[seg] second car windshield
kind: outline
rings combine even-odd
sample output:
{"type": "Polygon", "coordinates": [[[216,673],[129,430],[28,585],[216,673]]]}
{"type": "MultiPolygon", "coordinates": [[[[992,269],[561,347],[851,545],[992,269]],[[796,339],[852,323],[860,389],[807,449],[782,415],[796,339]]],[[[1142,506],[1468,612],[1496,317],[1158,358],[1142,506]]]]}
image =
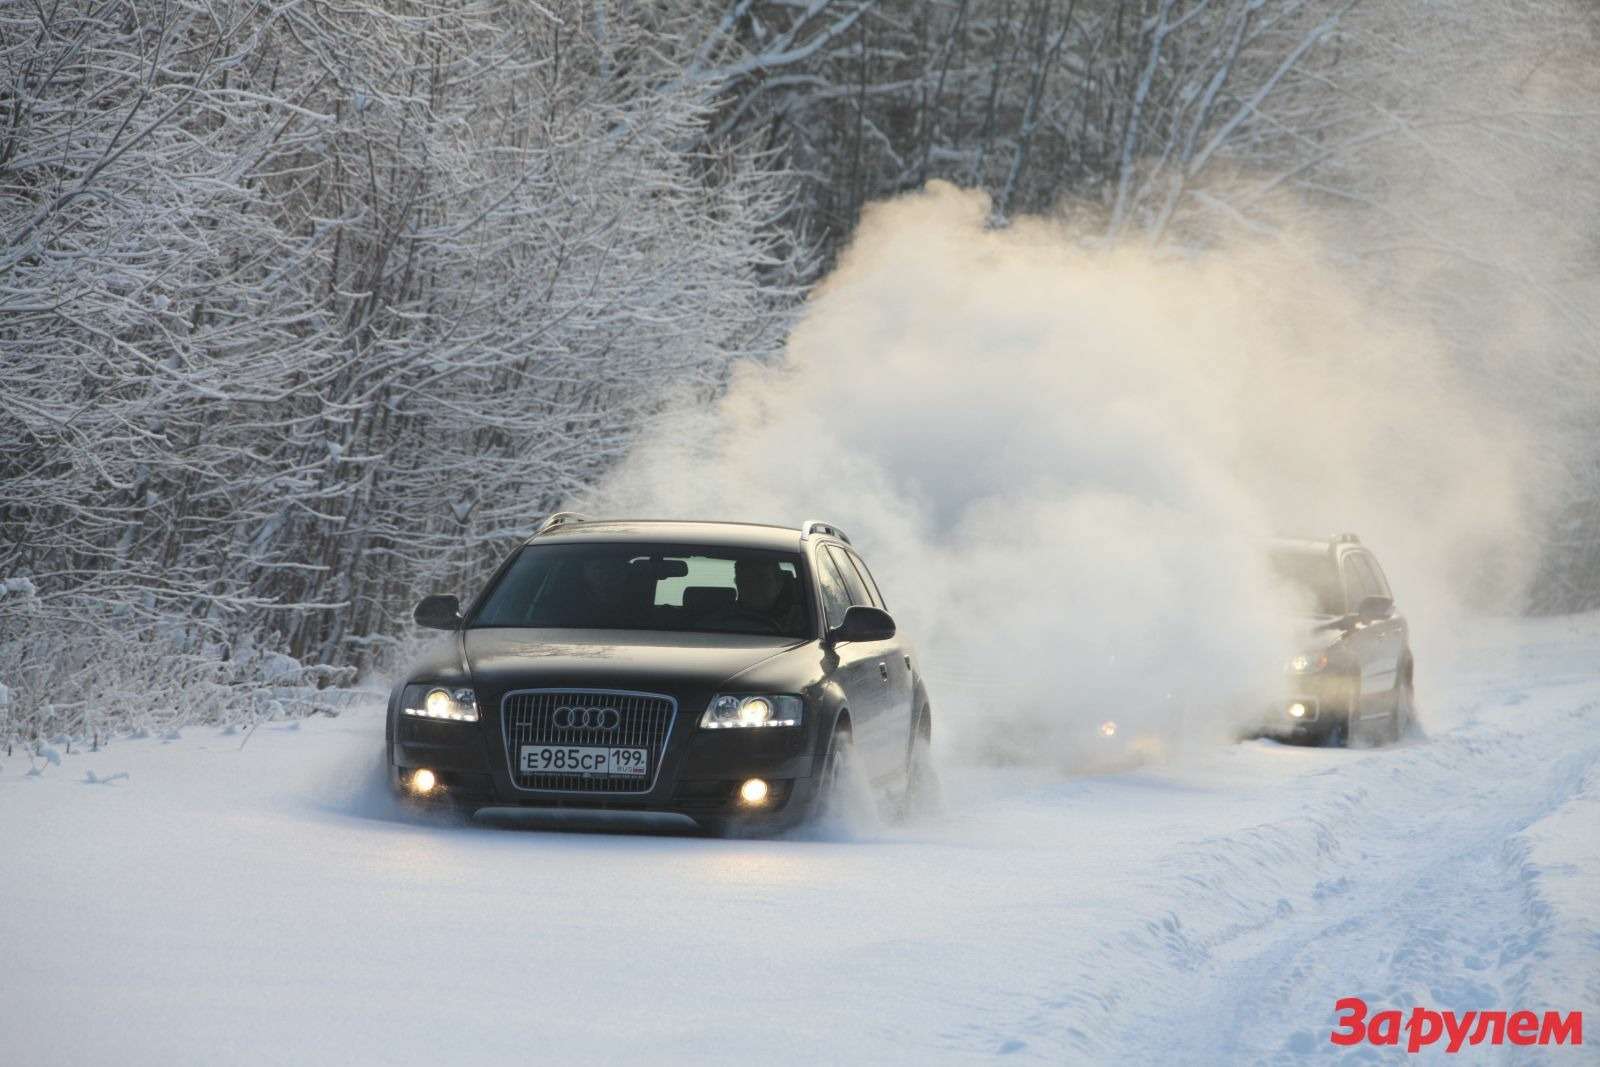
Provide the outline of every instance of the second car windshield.
{"type": "Polygon", "coordinates": [[[1308,613],[1322,615],[1340,615],[1345,611],[1344,596],[1337,566],[1327,553],[1310,550],[1280,550],[1270,553],[1270,563],[1274,577],[1296,599],[1298,609],[1308,613]]]}
{"type": "Polygon", "coordinates": [[[810,633],[810,614],[796,554],[765,550],[675,545],[576,543],[524,546],[500,578],[468,625],[482,627],[530,627],[699,631],[802,637],[810,633]]]}

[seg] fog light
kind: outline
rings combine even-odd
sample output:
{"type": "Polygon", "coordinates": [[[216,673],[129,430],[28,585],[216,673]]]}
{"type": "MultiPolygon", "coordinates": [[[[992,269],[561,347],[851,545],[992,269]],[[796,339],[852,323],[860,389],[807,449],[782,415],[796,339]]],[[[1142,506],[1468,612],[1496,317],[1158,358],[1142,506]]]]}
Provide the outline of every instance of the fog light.
{"type": "Polygon", "coordinates": [[[1298,719],[1305,717],[1307,713],[1307,707],[1302,703],[1292,703],[1288,708],[1288,713],[1290,717],[1298,719]]]}
{"type": "Polygon", "coordinates": [[[1102,737],[1109,738],[1114,737],[1117,732],[1117,725],[1114,721],[1108,720],[1100,724],[1099,732],[1102,737]]]}
{"type": "Polygon", "coordinates": [[[414,772],[409,780],[412,791],[418,795],[426,795],[433,791],[437,784],[437,780],[433,771],[424,768],[414,772]]]}
{"type": "Polygon", "coordinates": [[[769,791],[768,785],[763,779],[754,778],[746,781],[740,787],[739,794],[742,802],[749,805],[760,805],[766,801],[769,791]]]}

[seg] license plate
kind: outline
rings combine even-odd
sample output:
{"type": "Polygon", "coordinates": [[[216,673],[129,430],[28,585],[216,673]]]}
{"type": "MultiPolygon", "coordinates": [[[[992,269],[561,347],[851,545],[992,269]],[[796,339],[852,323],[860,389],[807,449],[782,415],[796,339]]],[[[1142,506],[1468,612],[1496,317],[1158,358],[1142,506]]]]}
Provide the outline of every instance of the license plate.
{"type": "Polygon", "coordinates": [[[528,745],[520,747],[519,766],[522,774],[560,774],[605,777],[644,777],[647,772],[648,754],[645,748],[612,748],[596,746],[563,746],[528,745]]]}

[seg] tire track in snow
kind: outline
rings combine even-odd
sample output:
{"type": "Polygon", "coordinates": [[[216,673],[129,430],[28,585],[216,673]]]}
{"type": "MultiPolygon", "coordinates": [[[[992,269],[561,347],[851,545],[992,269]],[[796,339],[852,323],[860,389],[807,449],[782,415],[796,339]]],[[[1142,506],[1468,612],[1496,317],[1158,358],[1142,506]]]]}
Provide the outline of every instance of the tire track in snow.
{"type": "MultiPolygon", "coordinates": [[[[1551,911],[1540,892],[1540,870],[1529,861],[1525,831],[1569,803],[1600,761],[1594,704],[1540,723],[1555,730],[1474,729],[1424,745],[1371,754],[1340,770],[1340,777],[1375,783],[1364,791],[1340,796],[1317,826],[1333,833],[1326,854],[1340,860],[1307,902],[1280,908],[1281,922],[1221,932],[1195,968],[1198,987],[1209,992],[1176,1011],[1149,1041],[1156,1048],[1179,1048],[1181,1040],[1214,1051],[1219,1061],[1286,1062],[1311,1055],[1337,1057],[1349,1062],[1390,1057],[1395,1050],[1370,1046],[1342,1049],[1329,1042],[1338,997],[1359,996],[1368,1004],[1368,1019],[1381,1010],[1427,1007],[1436,1010],[1577,1010],[1590,1005],[1529,1001],[1538,973],[1564,964],[1558,957],[1570,947],[1551,942],[1551,911]],[[1461,791],[1463,777],[1477,786],[1461,791]]],[[[1483,1046],[1473,1052],[1529,1063],[1530,1049],[1483,1046]]],[[[1237,848],[1237,836],[1217,847],[1237,848]]]]}

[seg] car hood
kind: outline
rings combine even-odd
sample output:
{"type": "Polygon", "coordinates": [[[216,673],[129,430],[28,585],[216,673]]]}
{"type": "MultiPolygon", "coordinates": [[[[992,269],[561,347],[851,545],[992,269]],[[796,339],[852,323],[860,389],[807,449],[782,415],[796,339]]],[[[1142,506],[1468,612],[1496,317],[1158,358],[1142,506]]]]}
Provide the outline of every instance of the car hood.
{"type": "Polygon", "coordinates": [[[1346,630],[1334,624],[1340,617],[1319,615],[1317,616],[1302,616],[1294,618],[1296,642],[1300,650],[1306,652],[1323,651],[1338,643],[1345,635],[1346,630]]]}
{"type": "Polygon", "coordinates": [[[564,686],[604,688],[710,686],[807,642],[802,639],[771,636],[652,631],[486,628],[465,630],[462,637],[467,666],[475,683],[489,688],[564,686]]]}

